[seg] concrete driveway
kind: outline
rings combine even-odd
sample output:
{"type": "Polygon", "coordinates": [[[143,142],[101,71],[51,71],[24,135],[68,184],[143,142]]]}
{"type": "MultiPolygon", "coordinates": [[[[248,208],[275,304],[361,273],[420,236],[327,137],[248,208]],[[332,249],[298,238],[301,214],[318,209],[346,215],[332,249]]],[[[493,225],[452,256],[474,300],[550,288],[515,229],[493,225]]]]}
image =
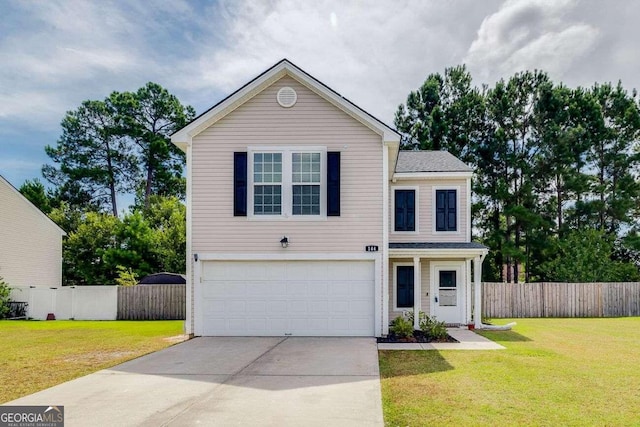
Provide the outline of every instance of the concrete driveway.
{"type": "Polygon", "coordinates": [[[212,338],[197,338],[125,363],[51,388],[8,403],[12,405],[65,405],[65,426],[213,426],[217,425],[310,426],[383,425],[377,352],[375,338],[230,338],[216,337],[212,338]]]}

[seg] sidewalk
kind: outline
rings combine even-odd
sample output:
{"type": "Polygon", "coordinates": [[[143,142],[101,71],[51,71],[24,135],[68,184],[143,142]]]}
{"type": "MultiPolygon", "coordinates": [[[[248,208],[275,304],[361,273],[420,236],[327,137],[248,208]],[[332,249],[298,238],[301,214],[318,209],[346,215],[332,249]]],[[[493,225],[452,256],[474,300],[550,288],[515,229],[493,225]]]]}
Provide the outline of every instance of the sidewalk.
{"type": "Polygon", "coordinates": [[[457,343],[377,343],[378,350],[501,350],[506,348],[496,343],[465,328],[447,328],[448,334],[459,342],[457,343]]]}

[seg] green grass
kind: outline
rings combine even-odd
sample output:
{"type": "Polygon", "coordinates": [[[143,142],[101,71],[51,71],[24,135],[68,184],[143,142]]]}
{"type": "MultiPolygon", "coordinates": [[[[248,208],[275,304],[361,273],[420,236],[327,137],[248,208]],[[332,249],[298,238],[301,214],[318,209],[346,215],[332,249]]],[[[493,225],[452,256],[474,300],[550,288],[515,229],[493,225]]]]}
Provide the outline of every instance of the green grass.
{"type": "Polygon", "coordinates": [[[0,321],[0,404],[60,383],[106,368],[171,345],[174,341],[165,339],[182,334],[183,321],[0,321]]]}
{"type": "MultiPolygon", "coordinates": [[[[574,426],[621,426],[640,425],[640,318],[616,318],[612,319],[514,319],[518,324],[511,332],[481,332],[487,337],[505,346],[506,350],[486,351],[379,351],[385,424],[392,426],[452,425],[456,426],[497,425],[574,426]]],[[[505,319],[495,323],[502,324],[512,320],[505,319]]]]}

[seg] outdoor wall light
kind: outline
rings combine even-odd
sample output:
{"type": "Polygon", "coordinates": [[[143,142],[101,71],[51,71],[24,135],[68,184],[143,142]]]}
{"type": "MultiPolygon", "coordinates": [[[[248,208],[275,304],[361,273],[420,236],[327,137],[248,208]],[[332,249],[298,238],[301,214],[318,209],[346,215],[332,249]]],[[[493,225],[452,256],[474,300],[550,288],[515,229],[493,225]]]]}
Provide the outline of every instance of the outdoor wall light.
{"type": "Polygon", "coordinates": [[[280,241],[282,248],[287,248],[289,244],[288,238],[285,235],[280,241]]]}

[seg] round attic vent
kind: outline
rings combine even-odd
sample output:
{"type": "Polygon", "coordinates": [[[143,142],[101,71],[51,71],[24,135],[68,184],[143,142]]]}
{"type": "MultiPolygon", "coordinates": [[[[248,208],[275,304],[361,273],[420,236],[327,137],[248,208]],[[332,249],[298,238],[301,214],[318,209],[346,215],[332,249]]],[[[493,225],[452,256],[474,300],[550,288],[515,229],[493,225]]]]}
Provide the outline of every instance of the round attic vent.
{"type": "Polygon", "coordinates": [[[294,106],[297,100],[297,94],[293,88],[289,87],[282,87],[277,93],[277,100],[279,104],[283,107],[288,108],[294,106]]]}

